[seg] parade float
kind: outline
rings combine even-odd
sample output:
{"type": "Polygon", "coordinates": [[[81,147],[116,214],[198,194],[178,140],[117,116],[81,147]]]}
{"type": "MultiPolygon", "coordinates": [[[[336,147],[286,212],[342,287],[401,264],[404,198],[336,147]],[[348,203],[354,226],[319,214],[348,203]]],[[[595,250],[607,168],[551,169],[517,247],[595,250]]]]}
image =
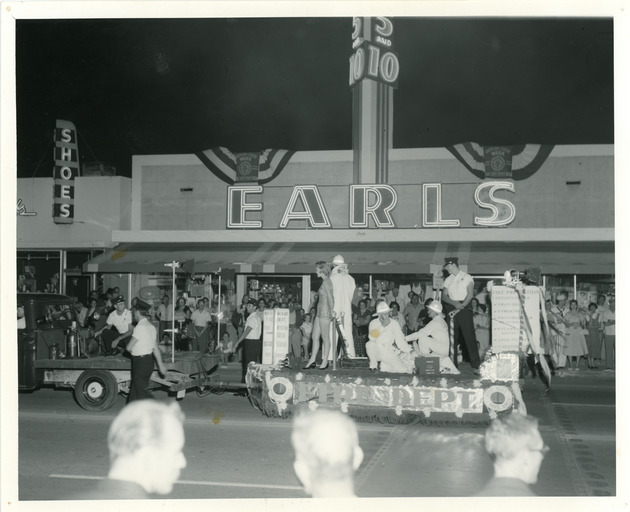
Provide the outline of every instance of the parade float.
{"type": "Polygon", "coordinates": [[[531,353],[546,366],[540,345],[541,331],[541,300],[545,299],[541,287],[525,284],[517,277],[507,274],[503,286],[491,286],[493,310],[492,326],[493,346],[485,355],[477,375],[465,364],[461,365],[461,374],[448,374],[446,368],[440,369],[438,357],[417,357],[414,374],[370,372],[365,359],[342,360],[337,370],[303,370],[300,359],[287,359],[288,343],[288,319],[285,312],[278,310],[266,313],[262,364],[249,363],[246,381],[251,402],[267,416],[287,418],[303,408],[315,409],[319,407],[337,408],[360,421],[392,423],[471,424],[486,424],[492,419],[515,411],[527,413],[520,387],[526,353],[531,353]]]}

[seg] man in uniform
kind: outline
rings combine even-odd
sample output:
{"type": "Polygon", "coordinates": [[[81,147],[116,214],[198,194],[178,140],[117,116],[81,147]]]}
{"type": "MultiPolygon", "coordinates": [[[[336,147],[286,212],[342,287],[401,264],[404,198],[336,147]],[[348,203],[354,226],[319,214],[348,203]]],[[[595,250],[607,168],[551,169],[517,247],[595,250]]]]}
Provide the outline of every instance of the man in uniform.
{"type": "MultiPolygon", "coordinates": [[[[356,358],[352,330],[352,301],[356,288],[356,284],[354,279],[348,272],[348,267],[342,255],[336,255],[332,262],[333,268],[331,272],[330,279],[333,286],[334,310],[336,317],[341,320],[343,318],[342,323],[346,340],[346,350],[348,358],[356,358]]],[[[338,333],[335,325],[333,325],[333,335],[337,337],[338,333]]],[[[330,361],[334,358],[329,357],[330,361]]]]}
{"type": "Polygon", "coordinates": [[[150,304],[138,299],[135,301],[134,314],[137,324],[133,331],[131,339],[127,344],[126,349],[131,355],[131,383],[128,402],[141,399],[152,398],[149,388],[149,382],[154,366],[154,358],[157,363],[160,374],[164,376],[166,371],[157,343],[157,330],[148,320],[150,304]]]}
{"type": "Polygon", "coordinates": [[[262,319],[260,314],[257,310],[258,304],[254,299],[249,299],[246,305],[248,314],[243,332],[239,338],[234,348],[235,353],[241,342],[244,342],[242,356],[242,381],[244,384],[249,362],[262,363],[262,319]]]}
{"type": "Polygon", "coordinates": [[[470,363],[474,373],[478,374],[481,361],[478,350],[473,322],[473,313],[470,307],[470,302],[474,296],[474,281],[470,275],[460,270],[457,257],[447,257],[443,267],[449,274],[444,283],[442,294],[442,300],[447,306],[448,311],[454,313],[454,340],[455,354],[453,354],[453,362],[457,365],[456,353],[459,342],[466,347],[470,363]],[[460,342],[463,337],[463,343],[460,342]]]}
{"type": "Polygon", "coordinates": [[[391,310],[387,304],[381,301],[376,305],[376,313],[372,316],[378,316],[369,325],[369,340],[366,344],[366,350],[369,360],[369,367],[372,372],[378,371],[378,363],[381,363],[380,369],[385,372],[412,373],[415,363],[414,354],[410,346],[406,341],[398,322],[392,320],[389,314],[391,310]]]}
{"type": "Polygon", "coordinates": [[[115,349],[123,341],[123,345],[128,341],[133,329],[133,316],[131,311],[126,308],[126,304],[124,298],[119,295],[114,301],[114,305],[115,309],[108,315],[106,324],[100,329],[94,332],[95,337],[103,332],[103,340],[109,348],[111,345],[111,349],[115,349]],[[105,331],[106,327],[109,329],[105,331]]]}

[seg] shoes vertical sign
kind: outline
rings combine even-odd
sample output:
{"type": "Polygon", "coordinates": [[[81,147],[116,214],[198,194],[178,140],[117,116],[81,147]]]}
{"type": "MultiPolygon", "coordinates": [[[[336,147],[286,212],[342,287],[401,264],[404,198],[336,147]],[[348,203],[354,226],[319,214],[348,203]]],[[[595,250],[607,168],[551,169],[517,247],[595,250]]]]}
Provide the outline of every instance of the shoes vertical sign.
{"type": "Polygon", "coordinates": [[[57,119],[54,134],[55,143],[54,152],[53,219],[56,224],[72,224],[74,218],[75,193],[74,178],[80,175],[79,159],[77,139],[77,131],[75,125],[71,122],[57,119]]]}

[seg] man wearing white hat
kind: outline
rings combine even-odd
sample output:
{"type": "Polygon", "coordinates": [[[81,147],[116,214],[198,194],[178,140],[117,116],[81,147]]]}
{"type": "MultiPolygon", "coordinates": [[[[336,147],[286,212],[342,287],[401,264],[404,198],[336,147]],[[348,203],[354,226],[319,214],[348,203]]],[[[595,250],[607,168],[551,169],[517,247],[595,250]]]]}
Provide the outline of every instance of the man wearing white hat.
{"type": "Polygon", "coordinates": [[[449,357],[449,337],[448,326],[444,318],[442,304],[438,301],[434,299],[427,307],[429,316],[431,320],[424,328],[405,337],[405,341],[411,341],[418,340],[414,344],[414,348],[416,353],[421,356],[431,356],[440,358],[440,373],[458,374],[460,373],[449,357]]]}
{"type": "Polygon", "coordinates": [[[372,316],[378,316],[369,323],[369,340],[366,344],[366,350],[369,360],[369,367],[372,372],[378,371],[378,363],[381,363],[380,369],[384,372],[407,373],[412,373],[415,363],[415,358],[412,350],[407,342],[398,322],[392,320],[389,314],[391,310],[385,302],[379,302],[376,307],[376,313],[372,316]]]}
{"type": "MultiPolygon", "coordinates": [[[[348,274],[348,267],[342,255],[336,255],[332,261],[333,267],[330,277],[331,282],[333,286],[334,310],[337,318],[343,318],[343,327],[346,339],[346,351],[349,358],[355,358],[355,350],[352,332],[352,300],[354,296],[356,288],[356,284],[354,278],[348,274]]],[[[337,330],[334,328],[334,335],[337,336],[337,330]]],[[[330,361],[334,358],[329,357],[330,361]]]]}

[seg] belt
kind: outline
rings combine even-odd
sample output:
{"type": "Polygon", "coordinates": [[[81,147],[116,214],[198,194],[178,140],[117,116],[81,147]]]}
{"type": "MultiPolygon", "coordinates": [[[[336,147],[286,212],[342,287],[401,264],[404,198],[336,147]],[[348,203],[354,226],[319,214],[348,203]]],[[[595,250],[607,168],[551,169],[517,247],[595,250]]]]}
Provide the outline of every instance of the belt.
{"type": "Polygon", "coordinates": [[[152,357],[152,353],[148,353],[150,354],[137,355],[133,355],[131,356],[137,358],[152,357]]]}
{"type": "Polygon", "coordinates": [[[246,338],[245,341],[260,341],[260,338],[246,338]]]}

